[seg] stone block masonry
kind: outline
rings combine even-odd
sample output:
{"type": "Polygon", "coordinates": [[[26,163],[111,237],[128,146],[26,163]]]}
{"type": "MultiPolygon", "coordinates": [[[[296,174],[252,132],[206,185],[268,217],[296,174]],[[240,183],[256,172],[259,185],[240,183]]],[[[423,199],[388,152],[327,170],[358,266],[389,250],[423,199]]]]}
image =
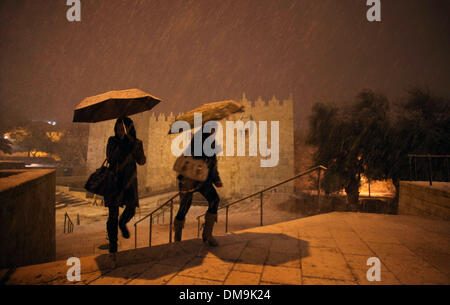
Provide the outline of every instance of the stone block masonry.
{"type": "Polygon", "coordinates": [[[399,207],[399,214],[404,214],[422,216],[426,216],[446,220],[450,220],[450,182],[434,182],[431,187],[428,182],[414,181],[401,181],[400,184],[399,207]]]}
{"type": "Polygon", "coordinates": [[[13,267],[47,262],[54,260],[56,252],[55,231],[55,170],[0,170],[0,267],[13,267]]]}
{"type": "MultiPolygon", "coordinates": [[[[245,107],[245,112],[230,116],[227,120],[232,121],[242,120],[245,124],[248,120],[253,120],[258,124],[262,121],[268,121],[268,144],[269,148],[271,134],[270,121],[279,121],[279,164],[274,167],[260,167],[261,156],[248,156],[248,135],[246,135],[246,156],[218,156],[219,172],[223,181],[224,187],[217,190],[222,198],[237,198],[269,186],[294,175],[294,133],[293,110],[293,97],[280,101],[274,97],[268,103],[259,98],[253,102],[248,100],[244,94],[240,101],[245,107]]],[[[156,115],[152,111],[131,116],[135,124],[138,138],[142,140],[147,158],[147,163],[143,166],[138,166],[139,195],[176,189],[176,174],[172,169],[176,158],[171,151],[171,144],[176,135],[168,135],[171,125],[175,120],[175,115],[171,113],[167,115],[163,114],[156,115]]],[[[88,175],[101,165],[105,157],[107,139],[113,135],[114,120],[89,125],[90,126],[88,148],[88,175]]],[[[289,193],[293,192],[293,184],[280,187],[279,192],[289,193]]],[[[223,144],[226,144],[226,133],[224,133],[223,144]]],[[[236,143],[238,137],[235,133],[234,139],[236,143]]],[[[225,127],[225,121],[221,121],[223,127],[225,127]]]]}

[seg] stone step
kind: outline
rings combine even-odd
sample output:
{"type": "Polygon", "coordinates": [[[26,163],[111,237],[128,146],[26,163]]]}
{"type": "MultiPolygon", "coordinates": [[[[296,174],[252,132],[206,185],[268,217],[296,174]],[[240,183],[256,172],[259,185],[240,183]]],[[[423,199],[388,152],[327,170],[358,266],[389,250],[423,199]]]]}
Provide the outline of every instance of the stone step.
{"type": "Polygon", "coordinates": [[[67,273],[70,267],[65,260],[10,269],[0,270],[0,283],[7,284],[163,284],[185,285],[190,284],[238,284],[242,285],[275,284],[327,284],[433,284],[450,285],[450,222],[412,216],[333,212],[271,225],[244,230],[217,237],[219,247],[210,248],[199,239],[184,240],[178,243],[121,251],[113,255],[103,254],[80,258],[81,282],[68,282],[67,273]],[[380,281],[369,281],[367,275],[369,268],[368,259],[377,259],[381,274],[380,281]]]}
{"type": "Polygon", "coordinates": [[[63,192],[57,191],[55,194],[55,205],[58,205],[58,209],[60,207],[65,207],[69,205],[78,204],[90,204],[90,202],[76,197],[69,194],[63,192]]]}
{"type": "MultiPolygon", "coordinates": [[[[176,257],[195,254],[206,245],[199,239],[193,239],[177,243],[167,244],[135,249],[131,250],[121,251],[114,254],[105,254],[88,256],[80,258],[82,276],[94,273],[104,274],[116,268],[131,265],[153,262],[176,257]]],[[[20,267],[16,269],[5,269],[0,271],[0,283],[11,285],[24,285],[43,284],[55,281],[66,281],[66,274],[68,269],[67,260],[59,260],[59,261],[20,267]]]]}

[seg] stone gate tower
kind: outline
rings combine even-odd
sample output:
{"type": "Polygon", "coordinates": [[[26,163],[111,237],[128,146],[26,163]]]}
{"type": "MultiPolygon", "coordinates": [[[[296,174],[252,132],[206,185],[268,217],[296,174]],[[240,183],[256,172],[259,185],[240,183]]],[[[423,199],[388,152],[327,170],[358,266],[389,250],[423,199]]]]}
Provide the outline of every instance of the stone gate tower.
{"type": "MultiPolygon", "coordinates": [[[[218,189],[219,195],[223,198],[238,198],[267,187],[294,175],[294,137],[293,104],[292,96],[282,102],[273,97],[268,103],[259,98],[253,102],[249,101],[244,94],[240,101],[245,107],[245,112],[236,114],[228,118],[229,122],[241,120],[245,123],[249,120],[255,121],[258,129],[261,121],[267,121],[268,137],[268,148],[272,147],[270,142],[271,134],[270,121],[279,121],[279,163],[273,167],[260,167],[260,160],[267,158],[261,156],[259,148],[256,156],[248,156],[248,143],[249,133],[246,131],[246,156],[218,156],[218,169],[224,186],[218,189]]],[[[158,193],[176,189],[176,174],[172,169],[176,158],[171,152],[171,143],[176,135],[167,135],[171,125],[176,118],[172,113],[168,115],[160,114],[156,116],[151,111],[131,116],[135,124],[138,138],[143,141],[147,162],[144,166],[138,166],[139,195],[158,193]]],[[[88,148],[88,174],[96,170],[101,164],[105,158],[106,145],[108,138],[114,134],[113,129],[115,120],[90,125],[88,148]]],[[[293,184],[288,184],[279,188],[277,192],[293,193],[293,184]]],[[[223,128],[223,143],[226,143],[225,121],[221,121],[223,128]]],[[[237,135],[235,130],[234,140],[237,141],[237,135]]],[[[258,138],[258,148],[260,143],[258,138]]]]}

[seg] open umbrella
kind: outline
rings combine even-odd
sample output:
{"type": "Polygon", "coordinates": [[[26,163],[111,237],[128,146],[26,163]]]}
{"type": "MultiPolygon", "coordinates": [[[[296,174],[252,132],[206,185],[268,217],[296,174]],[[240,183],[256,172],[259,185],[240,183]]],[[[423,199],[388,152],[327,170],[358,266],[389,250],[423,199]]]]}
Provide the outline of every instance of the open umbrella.
{"type": "Polygon", "coordinates": [[[76,106],[74,113],[73,122],[90,122],[92,123],[114,119],[125,116],[128,116],[150,110],[159,103],[161,102],[161,100],[153,96],[138,89],[127,89],[129,90],[113,91],[107,92],[102,94],[86,98],[81,103],[76,106]]]}
{"type": "MultiPolygon", "coordinates": [[[[244,112],[244,105],[241,104],[233,100],[227,100],[223,101],[208,103],[201,106],[192,110],[185,114],[180,115],[176,117],[175,121],[185,121],[189,123],[192,128],[194,127],[194,113],[202,113],[202,122],[204,123],[208,121],[215,120],[220,120],[229,116],[234,113],[240,112],[244,112]]],[[[173,132],[169,131],[169,135],[173,132]]]]}

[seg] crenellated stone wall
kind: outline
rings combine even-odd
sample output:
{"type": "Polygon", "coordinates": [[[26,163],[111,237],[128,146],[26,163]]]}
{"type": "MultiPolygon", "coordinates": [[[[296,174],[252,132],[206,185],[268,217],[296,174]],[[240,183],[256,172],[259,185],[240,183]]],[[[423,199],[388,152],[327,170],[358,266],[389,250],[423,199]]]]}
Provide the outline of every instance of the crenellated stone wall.
{"type": "MultiPolygon", "coordinates": [[[[223,145],[224,155],[218,157],[219,170],[224,186],[217,190],[222,198],[237,198],[271,185],[294,175],[294,139],[293,100],[291,95],[288,99],[280,101],[274,97],[266,103],[260,98],[252,102],[244,94],[240,101],[245,107],[245,112],[235,114],[227,118],[228,122],[241,120],[245,123],[249,120],[256,121],[258,130],[260,121],[267,121],[268,139],[268,147],[271,148],[271,121],[279,121],[279,164],[274,167],[260,167],[260,160],[267,158],[260,155],[259,144],[259,137],[257,141],[258,147],[257,156],[248,156],[248,143],[249,133],[246,131],[246,156],[226,156],[226,127],[225,120],[220,121],[223,127],[223,145]]],[[[167,115],[163,114],[155,115],[152,111],[130,116],[135,123],[138,138],[143,141],[147,162],[144,166],[138,166],[139,191],[141,195],[176,189],[176,174],[172,169],[176,158],[171,152],[171,141],[178,135],[169,135],[170,126],[174,121],[176,116],[171,113],[167,115]]],[[[88,168],[89,174],[100,166],[105,158],[105,154],[107,139],[113,135],[114,120],[94,124],[90,126],[88,149],[88,168]]],[[[293,191],[293,183],[278,188],[278,192],[284,192],[289,193],[293,191]]],[[[237,135],[235,130],[234,140],[236,145],[237,135]]]]}

